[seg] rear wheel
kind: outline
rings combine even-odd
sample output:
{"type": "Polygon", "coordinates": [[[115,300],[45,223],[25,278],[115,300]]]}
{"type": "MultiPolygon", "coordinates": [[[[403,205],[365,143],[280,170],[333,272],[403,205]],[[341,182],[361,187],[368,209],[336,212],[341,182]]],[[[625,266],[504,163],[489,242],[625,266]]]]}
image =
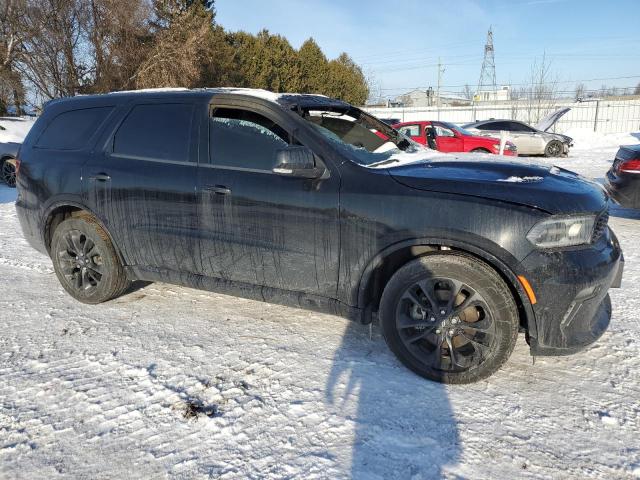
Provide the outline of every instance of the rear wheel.
{"type": "Polygon", "coordinates": [[[552,140],[546,145],[545,152],[545,157],[558,157],[562,155],[563,149],[563,145],[560,141],[556,140],[552,140]]]}
{"type": "Polygon", "coordinates": [[[443,383],[471,383],[487,377],[500,368],[510,355],[516,343],[519,322],[517,308],[509,288],[496,272],[485,264],[471,257],[458,254],[434,254],[425,256],[410,262],[397,271],[386,286],[381,299],[380,312],[383,333],[389,347],[406,366],[423,377],[443,383]]]}
{"type": "Polygon", "coordinates": [[[15,188],[16,184],[16,160],[12,158],[7,159],[3,160],[0,166],[0,174],[4,182],[10,187],[15,188]]]}
{"type": "Polygon", "coordinates": [[[69,218],[58,225],[53,235],[51,246],[51,255],[55,272],[64,289],[74,298],[82,303],[95,304],[104,302],[121,295],[129,285],[126,275],[113,246],[107,234],[94,218],[87,214],[81,216],[69,218]]]}

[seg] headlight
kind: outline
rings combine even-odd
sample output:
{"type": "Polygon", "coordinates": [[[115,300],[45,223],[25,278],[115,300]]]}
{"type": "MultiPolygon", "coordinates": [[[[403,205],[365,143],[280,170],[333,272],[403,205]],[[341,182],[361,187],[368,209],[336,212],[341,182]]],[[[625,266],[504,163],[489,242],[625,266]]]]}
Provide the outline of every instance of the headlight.
{"type": "Polygon", "coordinates": [[[552,217],[542,221],[535,225],[527,235],[527,239],[539,248],[550,248],[563,247],[587,244],[591,242],[595,221],[595,215],[582,215],[584,216],[561,217],[552,217]]]}

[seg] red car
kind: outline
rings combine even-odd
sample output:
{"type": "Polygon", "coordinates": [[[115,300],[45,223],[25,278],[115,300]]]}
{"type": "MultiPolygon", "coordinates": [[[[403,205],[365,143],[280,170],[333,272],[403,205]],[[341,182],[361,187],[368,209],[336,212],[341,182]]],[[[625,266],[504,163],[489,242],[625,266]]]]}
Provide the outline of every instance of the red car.
{"type": "MultiPolygon", "coordinates": [[[[451,123],[438,121],[418,121],[394,124],[393,127],[417,142],[442,152],[477,152],[499,154],[500,140],[496,138],[475,135],[468,131],[451,123]]],[[[512,142],[506,141],[503,155],[517,156],[517,147],[512,142]]]]}

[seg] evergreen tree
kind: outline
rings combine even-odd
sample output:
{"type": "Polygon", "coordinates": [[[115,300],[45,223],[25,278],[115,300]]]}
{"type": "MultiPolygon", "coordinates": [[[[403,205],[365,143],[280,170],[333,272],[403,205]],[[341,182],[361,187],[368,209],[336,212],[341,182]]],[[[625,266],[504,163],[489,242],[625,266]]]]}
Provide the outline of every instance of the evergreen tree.
{"type": "Polygon", "coordinates": [[[298,52],[301,71],[301,80],[300,93],[317,93],[324,92],[329,71],[327,58],[313,38],[310,38],[303,43],[298,52]]]}
{"type": "Polygon", "coordinates": [[[297,53],[285,38],[279,35],[272,35],[265,29],[254,36],[245,32],[238,32],[230,35],[231,44],[235,52],[235,60],[242,78],[242,86],[267,89],[276,92],[298,92],[302,86],[300,64],[297,53]]]}
{"type": "Polygon", "coordinates": [[[328,76],[326,86],[325,94],[332,97],[337,98],[356,105],[363,105],[368,97],[369,93],[369,89],[365,78],[360,67],[350,58],[348,54],[342,53],[338,58],[329,62],[328,67],[328,76]]]}

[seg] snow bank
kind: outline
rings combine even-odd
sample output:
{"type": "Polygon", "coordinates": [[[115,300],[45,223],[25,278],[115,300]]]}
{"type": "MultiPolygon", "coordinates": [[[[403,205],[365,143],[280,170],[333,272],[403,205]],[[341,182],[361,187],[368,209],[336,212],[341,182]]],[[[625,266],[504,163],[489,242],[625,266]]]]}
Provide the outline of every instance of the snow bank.
{"type": "Polygon", "coordinates": [[[36,120],[32,118],[6,117],[0,117],[0,143],[16,142],[21,143],[24,139],[36,120]]]}
{"type": "Polygon", "coordinates": [[[565,134],[574,139],[574,146],[573,150],[583,150],[609,148],[614,148],[620,145],[636,144],[640,142],[640,132],[630,133],[620,133],[606,134],[595,132],[587,128],[571,128],[565,134]]]}

